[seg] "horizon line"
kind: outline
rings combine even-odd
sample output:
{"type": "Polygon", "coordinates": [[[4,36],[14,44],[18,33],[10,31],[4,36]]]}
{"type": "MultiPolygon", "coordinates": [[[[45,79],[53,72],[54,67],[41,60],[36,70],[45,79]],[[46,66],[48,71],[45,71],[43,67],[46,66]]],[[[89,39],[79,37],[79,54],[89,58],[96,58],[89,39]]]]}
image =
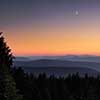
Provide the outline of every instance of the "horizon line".
{"type": "Polygon", "coordinates": [[[94,54],[61,54],[55,55],[51,54],[53,55],[49,54],[45,54],[37,55],[39,54],[35,55],[33,54],[31,55],[13,55],[16,57],[37,57],[41,56],[39,57],[45,56],[43,57],[48,56],[52,56],[50,57],[55,56],[94,56],[99,57],[100,55],[94,54]]]}

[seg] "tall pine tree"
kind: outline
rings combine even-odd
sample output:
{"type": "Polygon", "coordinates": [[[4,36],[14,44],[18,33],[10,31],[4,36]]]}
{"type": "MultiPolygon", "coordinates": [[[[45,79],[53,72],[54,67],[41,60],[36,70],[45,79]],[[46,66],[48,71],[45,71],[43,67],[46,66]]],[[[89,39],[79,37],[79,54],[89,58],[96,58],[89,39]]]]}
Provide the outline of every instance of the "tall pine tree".
{"type": "Polygon", "coordinates": [[[15,83],[11,74],[11,68],[13,60],[13,56],[12,55],[11,50],[7,45],[5,41],[3,36],[2,35],[2,31],[0,34],[0,100],[22,100],[22,96],[17,94],[16,84],[15,83]]]}

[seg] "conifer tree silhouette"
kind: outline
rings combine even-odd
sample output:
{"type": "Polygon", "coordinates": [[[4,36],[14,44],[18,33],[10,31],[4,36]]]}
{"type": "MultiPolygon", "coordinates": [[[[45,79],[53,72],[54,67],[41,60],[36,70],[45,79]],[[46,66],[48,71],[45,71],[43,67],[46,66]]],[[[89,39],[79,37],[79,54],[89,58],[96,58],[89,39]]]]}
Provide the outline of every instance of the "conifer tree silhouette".
{"type": "Polygon", "coordinates": [[[22,96],[17,94],[16,84],[15,83],[12,76],[11,77],[11,72],[10,72],[12,64],[13,57],[11,51],[11,50],[7,45],[4,39],[3,34],[4,33],[0,32],[0,100],[21,100],[22,98],[22,96]]]}

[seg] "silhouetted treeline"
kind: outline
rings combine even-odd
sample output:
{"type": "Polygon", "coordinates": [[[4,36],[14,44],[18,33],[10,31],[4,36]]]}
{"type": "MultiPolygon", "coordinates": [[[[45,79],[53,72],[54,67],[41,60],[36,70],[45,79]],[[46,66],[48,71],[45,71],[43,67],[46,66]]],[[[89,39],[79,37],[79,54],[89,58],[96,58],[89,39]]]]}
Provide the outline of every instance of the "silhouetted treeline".
{"type": "Polygon", "coordinates": [[[8,47],[5,41],[5,37],[4,39],[2,32],[0,32],[0,100],[22,100],[23,99],[22,95],[18,94],[18,90],[16,88],[16,84],[12,75],[11,76],[12,72],[11,74],[11,68],[13,61],[13,56],[11,52],[11,48],[10,50],[9,45],[8,47]]]}
{"type": "Polygon", "coordinates": [[[64,77],[59,77],[59,78],[52,75],[48,77],[47,76],[45,73],[41,74],[40,74],[37,76],[33,75],[35,74],[30,74],[24,73],[24,72],[21,67],[19,68],[14,68],[13,70],[13,74],[16,84],[18,90],[19,88],[19,94],[23,95],[23,100],[100,100],[100,78],[99,76],[95,77],[88,77],[87,73],[84,77],[80,77],[78,73],[71,75],[69,74],[68,76],[64,77]]]}

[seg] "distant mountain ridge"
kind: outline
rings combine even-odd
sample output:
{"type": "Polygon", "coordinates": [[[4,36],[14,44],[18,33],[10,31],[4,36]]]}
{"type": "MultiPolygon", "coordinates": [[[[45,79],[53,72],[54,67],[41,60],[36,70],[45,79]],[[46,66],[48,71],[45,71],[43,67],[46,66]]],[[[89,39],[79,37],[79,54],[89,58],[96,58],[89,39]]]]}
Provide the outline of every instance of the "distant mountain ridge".
{"type": "Polygon", "coordinates": [[[100,56],[86,55],[68,55],[64,56],[36,56],[20,57],[15,57],[14,62],[14,66],[18,67],[22,67],[26,72],[37,72],[35,73],[45,72],[49,74],[52,73],[61,75],[64,74],[69,73],[73,73],[78,72],[82,74],[88,73],[89,75],[93,75],[91,74],[95,75],[100,73],[100,56]]]}
{"type": "Polygon", "coordinates": [[[84,67],[82,68],[86,67],[84,68],[90,68],[96,70],[100,72],[100,63],[92,62],[82,62],[78,61],[80,62],[76,61],[73,61],[59,60],[43,59],[39,59],[41,60],[37,60],[23,61],[14,61],[14,66],[21,67],[19,66],[24,67],[84,67]]]}
{"type": "Polygon", "coordinates": [[[26,60],[24,61],[35,60],[44,59],[57,60],[61,60],[74,61],[88,62],[98,62],[99,64],[100,60],[100,56],[88,55],[66,55],[64,56],[34,56],[20,57],[15,57],[15,61],[22,61],[26,60]]]}

